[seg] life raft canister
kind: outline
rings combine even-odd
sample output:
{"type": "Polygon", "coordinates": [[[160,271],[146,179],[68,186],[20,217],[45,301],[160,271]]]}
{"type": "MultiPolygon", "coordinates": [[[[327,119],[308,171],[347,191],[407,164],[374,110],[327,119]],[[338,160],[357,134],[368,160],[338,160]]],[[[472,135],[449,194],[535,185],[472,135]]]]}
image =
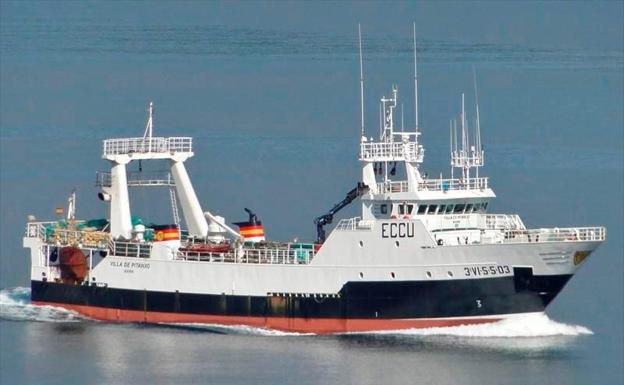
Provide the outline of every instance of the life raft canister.
{"type": "Polygon", "coordinates": [[[87,258],[80,248],[71,246],[62,248],[59,253],[59,265],[61,272],[61,278],[64,282],[77,283],[83,282],[88,272],[88,267],[87,258]]]}

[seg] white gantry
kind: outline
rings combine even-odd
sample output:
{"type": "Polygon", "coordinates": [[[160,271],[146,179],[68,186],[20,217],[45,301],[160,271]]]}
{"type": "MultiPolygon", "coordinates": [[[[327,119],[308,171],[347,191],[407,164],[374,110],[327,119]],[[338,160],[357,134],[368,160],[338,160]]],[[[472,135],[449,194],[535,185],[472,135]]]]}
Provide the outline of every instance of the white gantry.
{"type": "Polygon", "coordinates": [[[170,176],[152,179],[142,185],[165,185],[174,186],[182,208],[182,212],[189,232],[189,236],[204,238],[208,232],[208,225],[184,164],[187,159],[193,156],[191,137],[153,137],[153,103],[149,104],[149,114],[144,136],[137,138],[118,138],[104,140],[102,158],[112,162],[110,176],[103,174],[100,183],[107,200],[110,200],[110,226],[111,235],[114,239],[121,238],[130,239],[132,235],[132,228],[128,189],[129,184],[141,185],[135,178],[130,184],[126,170],[126,165],[135,160],[170,160],[170,176]]]}

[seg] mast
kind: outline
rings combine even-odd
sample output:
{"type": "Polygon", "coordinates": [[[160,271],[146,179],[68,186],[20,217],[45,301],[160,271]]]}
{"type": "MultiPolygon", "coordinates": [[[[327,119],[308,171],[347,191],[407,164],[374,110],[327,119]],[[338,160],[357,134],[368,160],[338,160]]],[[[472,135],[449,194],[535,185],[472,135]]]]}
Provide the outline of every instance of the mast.
{"type": "Polygon", "coordinates": [[[68,199],[68,200],[67,221],[71,221],[75,220],[76,206],[76,189],[73,189],[68,199]]]}
{"type": "Polygon", "coordinates": [[[451,179],[453,179],[454,169],[453,165],[454,161],[454,147],[453,143],[454,131],[454,120],[450,118],[449,123],[449,143],[451,159],[451,179]]]}
{"type": "Polygon", "coordinates": [[[404,118],[403,103],[401,103],[401,132],[404,133],[404,118]]]}
{"type": "MultiPolygon", "coordinates": [[[[461,135],[462,143],[461,152],[463,157],[467,156],[466,155],[466,145],[467,141],[465,127],[465,121],[466,123],[465,114],[465,97],[464,93],[462,93],[461,102],[461,135]]],[[[464,167],[462,169],[462,179],[467,179],[467,177],[466,172],[467,168],[464,163],[464,167]]]]}
{"type": "Polygon", "coordinates": [[[147,139],[148,148],[148,152],[152,152],[151,151],[153,128],[153,101],[149,101],[148,114],[148,118],[145,131],[144,134],[144,138],[143,136],[144,141],[147,139]]]}
{"type": "Polygon", "coordinates": [[[415,130],[418,131],[419,129],[419,125],[418,102],[418,87],[417,64],[417,57],[416,34],[416,27],[414,21],[413,26],[413,40],[414,62],[414,82],[415,104],[415,130]]]}
{"type": "MultiPolygon", "coordinates": [[[[483,153],[481,145],[480,125],[479,104],[477,84],[476,71],[475,67],[473,65],[473,76],[475,99],[476,118],[475,131],[475,153],[478,160],[481,165],[483,164],[483,153]]],[[[476,173],[477,178],[478,176],[478,172],[479,168],[477,166],[476,173]]]]}
{"type": "Polygon", "coordinates": [[[364,137],[365,132],[364,123],[364,88],[363,67],[362,44],[361,31],[361,27],[359,23],[358,24],[359,49],[359,54],[360,76],[360,101],[361,107],[361,137],[364,137]]]}

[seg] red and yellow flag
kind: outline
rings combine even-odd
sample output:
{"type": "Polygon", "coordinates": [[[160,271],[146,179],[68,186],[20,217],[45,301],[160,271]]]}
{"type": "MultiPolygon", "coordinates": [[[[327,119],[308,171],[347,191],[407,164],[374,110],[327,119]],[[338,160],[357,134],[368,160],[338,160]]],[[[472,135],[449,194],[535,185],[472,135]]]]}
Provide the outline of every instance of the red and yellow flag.
{"type": "Polygon", "coordinates": [[[162,226],[154,226],[154,241],[165,241],[178,240],[180,239],[180,235],[178,227],[174,225],[164,225],[162,226]]]}

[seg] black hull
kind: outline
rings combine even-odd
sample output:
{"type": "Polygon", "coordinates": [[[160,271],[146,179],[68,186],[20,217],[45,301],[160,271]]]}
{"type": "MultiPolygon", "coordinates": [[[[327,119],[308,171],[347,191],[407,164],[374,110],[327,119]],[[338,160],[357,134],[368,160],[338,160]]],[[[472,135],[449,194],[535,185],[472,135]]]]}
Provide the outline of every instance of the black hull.
{"type": "Polygon", "coordinates": [[[247,317],[272,317],[328,319],[405,319],[463,317],[478,317],[543,311],[569,280],[572,275],[532,276],[529,271],[516,268],[515,276],[509,277],[431,281],[347,282],[337,296],[311,295],[307,297],[291,293],[271,293],[266,296],[216,295],[120,289],[107,287],[32,281],[32,301],[39,303],[51,303],[148,312],[247,317]]]}

